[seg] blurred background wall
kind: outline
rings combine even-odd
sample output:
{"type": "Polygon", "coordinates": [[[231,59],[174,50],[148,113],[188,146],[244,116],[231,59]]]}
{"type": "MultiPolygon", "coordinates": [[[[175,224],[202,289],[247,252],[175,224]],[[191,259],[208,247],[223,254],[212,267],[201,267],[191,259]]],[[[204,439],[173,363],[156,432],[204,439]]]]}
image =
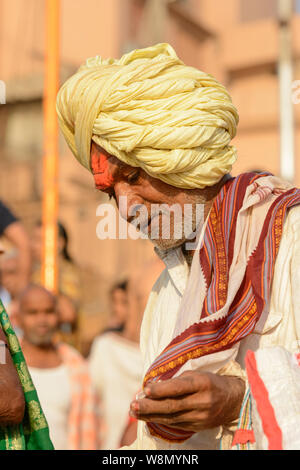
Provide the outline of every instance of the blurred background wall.
{"type": "MultiPolygon", "coordinates": [[[[61,0],[61,82],[71,75],[86,58],[96,55],[118,57],[134,48],[148,46],[158,42],[169,42],[184,62],[211,73],[228,88],[240,115],[238,134],[234,142],[238,149],[239,159],[234,167],[233,174],[248,170],[268,170],[276,174],[280,174],[280,114],[278,68],[280,53],[278,10],[277,0],[67,0],[61,0]]],[[[43,96],[45,8],[45,0],[0,0],[0,79],[5,81],[7,89],[6,105],[0,106],[0,197],[17,213],[30,233],[36,221],[41,218],[43,135],[42,94],[43,96]]],[[[60,218],[70,234],[71,254],[82,269],[85,304],[84,334],[89,339],[101,329],[108,309],[107,292],[112,282],[126,277],[133,269],[154,256],[151,243],[144,240],[99,240],[96,236],[96,207],[107,198],[94,190],[92,176],[81,167],[71,155],[62,138],[60,138],[60,218]]],[[[300,0],[295,0],[291,23],[293,74],[295,80],[300,79],[300,0]]],[[[294,105],[295,159],[296,164],[294,182],[300,184],[300,105],[294,105]]]]}

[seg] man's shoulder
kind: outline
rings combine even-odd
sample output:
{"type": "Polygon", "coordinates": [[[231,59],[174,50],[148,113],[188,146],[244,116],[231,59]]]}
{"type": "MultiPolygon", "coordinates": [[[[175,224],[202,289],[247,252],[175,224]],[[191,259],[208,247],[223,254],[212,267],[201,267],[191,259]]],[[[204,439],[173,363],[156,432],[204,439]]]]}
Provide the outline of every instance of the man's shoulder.
{"type": "Polygon", "coordinates": [[[300,229],[300,204],[290,208],[287,214],[286,219],[284,225],[284,230],[290,230],[293,234],[295,233],[300,235],[299,231],[300,229]]]}
{"type": "Polygon", "coordinates": [[[17,217],[13,214],[7,206],[3,204],[3,203],[0,199],[0,234],[1,236],[6,229],[6,228],[13,223],[18,221],[17,217]]]}
{"type": "Polygon", "coordinates": [[[66,343],[62,342],[61,342],[57,344],[57,349],[62,359],[65,363],[72,363],[78,365],[84,365],[86,362],[85,358],[82,356],[80,352],[73,347],[66,343]]]}
{"type": "Polygon", "coordinates": [[[120,335],[112,331],[108,331],[102,333],[95,337],[92,343],[90,356],[91,355],[95,355],[104,354],[104,356],[110,353],[115,344],[119,344],[117,343],[120,342],[120,335]]]}
{"type": "Polygon", "coordinates": [[[296,220],[300,221],[300,204],[294,206],[289,209],[288,216],[286,216],[292,219],[292,220],[296,220]]]}
{"type": "Polygon", "coordinates": [[[285,259],[289,258],[295,259],[295,255],[299,253],[300,247],[300,205],[297,205],[290,208],[287,213],[284,221],[279,249],[277,257],[282,257],[285,259]]]}

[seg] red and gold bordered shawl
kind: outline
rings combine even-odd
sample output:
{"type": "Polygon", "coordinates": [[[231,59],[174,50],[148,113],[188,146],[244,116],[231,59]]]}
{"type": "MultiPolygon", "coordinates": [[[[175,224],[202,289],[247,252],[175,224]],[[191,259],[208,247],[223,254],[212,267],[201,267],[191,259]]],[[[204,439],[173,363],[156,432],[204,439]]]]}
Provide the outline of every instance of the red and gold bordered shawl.
{"type": "MultiPolygon", "coordinates": [[[[269,303],[275,262],[280,242],[286,213],[289,208],[300,203],[300,190],[292,187],[289,183],[277,186],[273,184],[260,184],[260,178],[270,178],[276,181],[281,181],[267,173],[247,173],[231,179],[225,184],[215,200],[208,219],[199,253],[200,263],[206,286],[206,292],[198,322],[192,324],[174,338],[158,357],[149,369],[144,379],[144,387],[149,381],[166,380],[172,378],[188,361],[229,349],[252,332],[263,310],[269,303]],[[252,211],[259,207],[264,209],[262,223],[258,230],[256,248],[248,256],[246,266],[233,299],[227,309],[230,269],[233,258],[239,213],[244,211],[245,202],[252,198],[256,202],[246,204],[252,211]],[[209,317],[225,307],[227,312],[216,319],[209,321],[209,317]],[[250,184],[252,193],[248,194],[250,184]]],[[[191,437],[193,433],[148,422],[148,429],[152,435],[170,442],[182,442],[191,437]]]]}

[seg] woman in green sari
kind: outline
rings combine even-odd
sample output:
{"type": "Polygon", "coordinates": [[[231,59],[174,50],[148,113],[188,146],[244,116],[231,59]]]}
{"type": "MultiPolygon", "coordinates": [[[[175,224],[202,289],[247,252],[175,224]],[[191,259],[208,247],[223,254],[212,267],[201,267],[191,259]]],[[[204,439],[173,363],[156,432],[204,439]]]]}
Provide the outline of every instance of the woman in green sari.
{"type": "Polygon", "coordinates": [[[2,346],[7,347],[15,367],[23,390],[25,403],[25,410],[22,422],[18,419],[12,422],[17,421],[17,424],[4,425],[0,425],[0,450],[53,450],[54,448],[49,436],[49,431],[47,421],[41,408],[37,393],[29,373],[18,339],[13,330],[10,323],[9,318],[0,299],[0,326],[5,336],[1,335],[4,339],[2,341],[2,346]]]}

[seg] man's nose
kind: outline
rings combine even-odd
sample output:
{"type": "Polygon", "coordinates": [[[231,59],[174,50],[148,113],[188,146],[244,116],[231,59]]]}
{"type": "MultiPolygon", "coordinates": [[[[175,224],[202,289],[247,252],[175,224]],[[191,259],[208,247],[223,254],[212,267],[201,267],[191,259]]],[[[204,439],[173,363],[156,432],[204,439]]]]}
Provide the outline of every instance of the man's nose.
{"type": "Polygon", "coordinates": [[[39,311],[36,316],[38,322],[41,323],[47,323],[47,313],[43,312],[44,311],[39,311]]]}
{"type": "Polygon", "coordinates": [[[120,183],[115,184],[114,189],[116,197],[117,204],[120,214],[122,218],[129,222],[132,218],[138,207],[141,207],[143,204],[142,200],[136,193],[128,184],[120,182],[120,183]]]}

